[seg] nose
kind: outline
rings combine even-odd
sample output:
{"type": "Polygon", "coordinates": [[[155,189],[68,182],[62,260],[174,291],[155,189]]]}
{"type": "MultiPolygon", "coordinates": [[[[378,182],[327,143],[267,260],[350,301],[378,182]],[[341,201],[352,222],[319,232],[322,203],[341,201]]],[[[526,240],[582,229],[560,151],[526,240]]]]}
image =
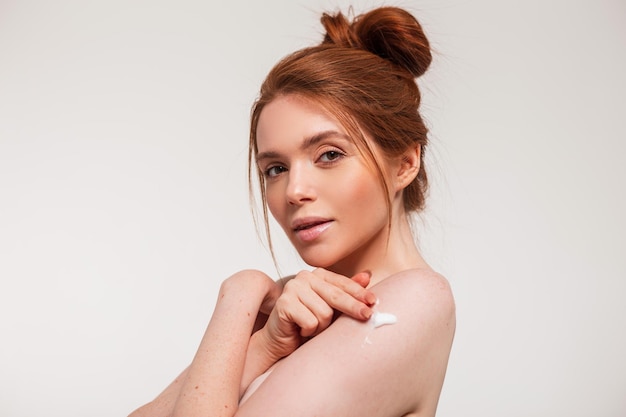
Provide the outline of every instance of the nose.
{"type": "Polygon", "coordinates": [[[295,164],[291,166],[288,172],[288,181],[286,189],[286,198],[289,204],[294,205],[301,205],[307,202],[314,201],[316,198],[316,194],[311,170],[306,169],[304,162],[303,164],[295,164]]]}

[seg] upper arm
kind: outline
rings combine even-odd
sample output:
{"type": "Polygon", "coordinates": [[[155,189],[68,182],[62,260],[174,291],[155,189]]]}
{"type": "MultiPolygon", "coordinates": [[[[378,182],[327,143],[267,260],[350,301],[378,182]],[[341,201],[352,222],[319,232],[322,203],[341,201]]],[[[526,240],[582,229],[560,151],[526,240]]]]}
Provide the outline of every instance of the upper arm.
{"type": "Polygon", "coordinates": [[[433,273],[406,272],[389,278],[372,288],[379,298],[378,310],[396,315],[398,323],[375,328],[369,323],[360,322],[342,315],[326,330],[305,344],[278,364],[272,373],[239,410],[238,416],[260,415],[285,416],[352,416],[403,415],[411,411],[435,409],[442,385],[454,331],[454,303],[446,280],[433,273]]]}

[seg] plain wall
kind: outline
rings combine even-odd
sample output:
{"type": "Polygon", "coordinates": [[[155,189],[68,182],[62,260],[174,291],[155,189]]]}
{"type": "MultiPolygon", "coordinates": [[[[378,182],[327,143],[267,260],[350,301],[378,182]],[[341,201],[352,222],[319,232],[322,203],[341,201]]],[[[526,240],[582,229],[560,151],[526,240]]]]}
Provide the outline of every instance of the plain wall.
{"type": "MultiPolygon", "coordinates": [[[[155,396],[190,362],[210,316],[220,282],[238,269],[257,268],[275,274],[271,257],[257,237],[249,210],[246,169],[249,108],[267,71],[282,55],[321,40],[319,14],[350,2],[268,0],[260,2],[156,1],[4,1],[0,7],[0,416],[123,416],[155,396]]],[[[436,51],[433,66],[422,79],[423,111],[431,130],[428,166],[432,179],[431,200],[417,227],[421,247],[431,264],[450,279],[457,302],[458,326],[438,416],[499,416],[623,416],[626,412],[626,302],[625,144],[626,4],[619,0],[556,1],[430,0],[387,2],[408,8],[420,19],[436,51]]],[[[284,240],[278,240],[278,256],[283,274],[304,268],[284,240]]],[[[355,12],[366,10],[380,2],[354,0],[355,12]]]]}

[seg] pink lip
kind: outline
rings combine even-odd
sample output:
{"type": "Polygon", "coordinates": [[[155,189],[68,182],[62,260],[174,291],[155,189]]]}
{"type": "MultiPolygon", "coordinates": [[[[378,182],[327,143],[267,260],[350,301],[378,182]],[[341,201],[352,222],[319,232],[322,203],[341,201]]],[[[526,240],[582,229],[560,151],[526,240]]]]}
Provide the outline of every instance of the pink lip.
{"type": "Polygon", "coordinates": [[[292,228],[299,239],[304,242],[309,242],[314,240],[320,236],[323,232],[331,226],[333,220],[317,217],[310,217],[297,219],[292,223],[292,228]]]}

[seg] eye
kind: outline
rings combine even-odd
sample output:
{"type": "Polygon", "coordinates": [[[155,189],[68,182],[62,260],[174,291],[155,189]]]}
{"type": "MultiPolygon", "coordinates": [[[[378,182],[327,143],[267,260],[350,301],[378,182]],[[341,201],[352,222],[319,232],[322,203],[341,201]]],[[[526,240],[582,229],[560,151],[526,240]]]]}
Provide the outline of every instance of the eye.
{"type": "Polygon", "coordinates": [[[330,150],[325,152],[320,156],[319,160],[322,162],[332,162],[344,156],[344,154],[339,151],[335,150],[330,150]]]}
{"type": "Polygon", "coordinates": [[[277,176],[281,173],[287,171],[286,167],[278,165],[274,165],[267,168],[263,171],[264,175],[269,178],[272,178],[277,176]]]}

